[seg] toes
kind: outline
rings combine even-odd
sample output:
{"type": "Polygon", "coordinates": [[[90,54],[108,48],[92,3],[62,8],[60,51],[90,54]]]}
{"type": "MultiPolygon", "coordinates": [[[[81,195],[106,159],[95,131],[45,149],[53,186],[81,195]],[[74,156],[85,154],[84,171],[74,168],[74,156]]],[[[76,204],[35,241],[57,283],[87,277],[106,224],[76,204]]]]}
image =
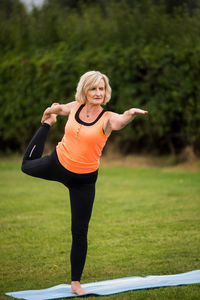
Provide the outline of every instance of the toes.
{"type": "Polygon", "coordinates": [[[81,295],[87,294],[87,292],[86,292],[82,289],[72,289],[71,288],[70,293],[74,294],[81,295]]]}

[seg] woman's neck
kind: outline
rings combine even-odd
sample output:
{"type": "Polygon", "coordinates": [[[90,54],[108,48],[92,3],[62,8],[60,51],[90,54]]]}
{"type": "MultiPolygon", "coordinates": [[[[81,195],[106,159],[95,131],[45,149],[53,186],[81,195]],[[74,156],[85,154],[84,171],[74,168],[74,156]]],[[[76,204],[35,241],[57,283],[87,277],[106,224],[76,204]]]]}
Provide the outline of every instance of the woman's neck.
{"type": "Polygon", "coordinates": [[[89,103],[86,103],[85,106],[85,111],[86,115],[88,118],[93,115],[95,115],[101,112],[102,110],[101,104],[100,106],[99,104],[97,105],[89,103]]]}

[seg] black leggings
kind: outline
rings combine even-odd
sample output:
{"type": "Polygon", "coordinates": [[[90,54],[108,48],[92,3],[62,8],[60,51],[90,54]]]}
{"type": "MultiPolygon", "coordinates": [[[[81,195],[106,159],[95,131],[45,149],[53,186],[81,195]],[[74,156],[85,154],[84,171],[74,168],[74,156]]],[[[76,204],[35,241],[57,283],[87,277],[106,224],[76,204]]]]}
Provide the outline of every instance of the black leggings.
{"type": "Polygon", "coordinates": [[[70,195],[71,211],[72,218],[71,219],[72,242],[71,255],[71,281],[80,281],[84,266],[87,252],[87,237],[88,227],[92,211],[95,193],[95,184],[97,179],[98,171],[85,174],[79,174],[71,172],[64,168],[60,163],[55,149],[49,156],[41,157],[43,152],[45,143],[50,127],[47,123],[43,123],[34,136],[28,146],[25,152],[22,165],[22,171],[27,174],[32,176],[63,183],[69,190],[70,195]]]}

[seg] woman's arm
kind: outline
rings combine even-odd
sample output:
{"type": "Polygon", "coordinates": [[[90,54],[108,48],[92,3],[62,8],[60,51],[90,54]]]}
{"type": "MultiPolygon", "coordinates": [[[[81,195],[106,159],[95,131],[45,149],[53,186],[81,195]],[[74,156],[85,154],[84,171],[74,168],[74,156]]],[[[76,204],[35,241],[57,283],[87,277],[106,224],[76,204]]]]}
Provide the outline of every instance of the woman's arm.
{"type": "Polygon", "coordinates": [[[41,122],[42,124],[48,117],[49,119],[49,115],[54,114],[62,116],[68,116],[73,108],[74,108],[77,102],[75,101],[65,104],[53,103],[51,107],[49,107],[44,111],[41,122]]]}
{"type": "Polygon", "coordinates": [[[104,131],[106,135],[110,134],[113,130],[120,130],[126,126],[129,123],[138,115],[142,114],[146,114],[149,112],[147,111],[136,108],[132,108],[122,113],[124,114],[119,114],[111,112],[109,112],[108,116],[105,121],[104,126],[104,131]]]}

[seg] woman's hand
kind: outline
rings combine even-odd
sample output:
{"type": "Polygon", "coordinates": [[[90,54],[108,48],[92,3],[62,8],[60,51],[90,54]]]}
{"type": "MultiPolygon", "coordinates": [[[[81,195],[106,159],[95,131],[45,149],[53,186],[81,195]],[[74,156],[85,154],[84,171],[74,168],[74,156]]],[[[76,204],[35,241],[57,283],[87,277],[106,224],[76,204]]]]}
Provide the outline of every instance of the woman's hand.
{"type": "Polygon", "coordinates": [[[57,115],[58,114],[54,114],[52,112],[52,108],[53,108],[58,105],[61,105],[58,103],[53,103],[50,108],[49,106],[44,112],[41,120],[41,123],[43,123],[48,119],[49,119],[52,114],[56,117],[57,115]]]}
{"type": "Polygon", "coordinates": [[[134,116],[141,114],[146,114],[149,112],[141,109],[135,108],[131,108],[131,109],[125,112],[124,115],[126,113],[131,115],[134,116]]]}

